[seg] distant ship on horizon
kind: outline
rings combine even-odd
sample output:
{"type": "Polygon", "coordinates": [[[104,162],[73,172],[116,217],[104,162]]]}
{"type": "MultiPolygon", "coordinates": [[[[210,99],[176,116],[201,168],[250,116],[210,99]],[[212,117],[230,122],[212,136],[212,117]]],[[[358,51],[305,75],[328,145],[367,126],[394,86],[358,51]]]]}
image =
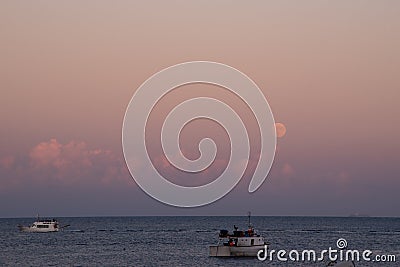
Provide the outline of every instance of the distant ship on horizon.
{"type": "Polygon", "coordinates": [[[370,215],[359,213],[353,213],[348,216],[349,217],[370,217],[370,215]]]}

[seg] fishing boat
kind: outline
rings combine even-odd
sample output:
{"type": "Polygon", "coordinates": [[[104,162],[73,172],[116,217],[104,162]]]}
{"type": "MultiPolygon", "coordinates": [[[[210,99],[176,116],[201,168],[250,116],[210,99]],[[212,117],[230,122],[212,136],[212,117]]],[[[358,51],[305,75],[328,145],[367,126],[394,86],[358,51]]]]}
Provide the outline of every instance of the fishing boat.
{"type": "Polygon", "coordinates": [[[48,232],[58,232],[59,230],[69,226],[70,225],[65,225],[61,227],[59,225],[58,221],[55,219],[40,219],[39,216],[38,216],[36,221],[30,226],[26,226],[18,225],[19,230],[23,232],[39,232],[43,233],[48,232]]]}
{"type": "Polygon", "coordinates": [[[262,236],[257,233],[251,224],[250,218],[252,213],[248,212],[248,230],[243,231],[238,230],[238,227],[234,226],[234,231],[230,234],[228,230],[220,230],[219,236],[219,240],[217,245],[210,245],[209,250],[210,256],[215,257],[256,257],[259,250],[263,249],[267,243],[262,236]]]}

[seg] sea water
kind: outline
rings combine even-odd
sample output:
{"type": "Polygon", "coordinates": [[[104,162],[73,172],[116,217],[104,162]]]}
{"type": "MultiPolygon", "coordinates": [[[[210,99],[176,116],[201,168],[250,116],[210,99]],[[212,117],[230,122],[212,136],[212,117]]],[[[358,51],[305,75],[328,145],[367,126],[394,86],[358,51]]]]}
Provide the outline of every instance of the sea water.
{"type": "MultiPolygon", "coordinates": [[[[70,224],[71,226],[57,233],[26,233],[18,231],[17,224],[30,225],[35,218],[0,219],[0,266],[326,266],[329,261],[317,262],[302,261],[296,262],[289,260],[285,262],[280,261],[275,257],[273,261],[260,261],[256,258],[221,258],[209,257],[208,246],[217,244],[219,230],[224,229],[232,231],[235,224],[244,230],[247,226],[247,217],[199,216],[165,216],[161,217],[105,217],[57,218],[61,225],[70,224]]],[[[389,262],[381,263],[360,261],[355,263],[356,266],[400,266],[400,218],[344,217],[261,217],[253,216],[251,219],[255,229],[268,241],[270,250],[301,250],[311,249],[318,252],[329,248],[336,249],[336,241],[342,237],[347,241],[348,249],[370,250],[375,254],[395,255],[397,262],[389,262]]]]}

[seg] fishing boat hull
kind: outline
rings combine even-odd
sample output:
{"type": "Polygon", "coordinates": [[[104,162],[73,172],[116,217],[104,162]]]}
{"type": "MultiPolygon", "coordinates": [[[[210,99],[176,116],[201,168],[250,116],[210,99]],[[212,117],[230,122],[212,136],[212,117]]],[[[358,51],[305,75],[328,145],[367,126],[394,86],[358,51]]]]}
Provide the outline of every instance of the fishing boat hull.
{"type": "Polygon", "coordinates": [[[233,246],[217,245],[213,245],[209,247],[210,249],[210,256],[215,257],[257,257],[257,253],[261,250],[264,249],[264,245],[254,246],[245,246],[239,247],[233,246]]]}

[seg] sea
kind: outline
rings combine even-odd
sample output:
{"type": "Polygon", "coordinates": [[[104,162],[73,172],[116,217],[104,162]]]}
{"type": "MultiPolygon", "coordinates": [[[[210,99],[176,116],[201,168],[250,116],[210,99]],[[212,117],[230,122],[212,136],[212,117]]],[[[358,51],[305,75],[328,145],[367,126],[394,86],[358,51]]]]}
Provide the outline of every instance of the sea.
{"type": "Polygon", "coordinates": [[[321,261],[297,261],[294,253],[294,261],[287,256],[290,251],[314,250],[318,253],[329,248],[336,249],[339,238],[347,242],[346,250],[372,251],[371,259],[376,255],[394,256],[396,261],[384,262],[359,260],[354,262],[354,266],[400,266],[400,218],[348,217],[275,217],[251,216],[251,222],[257,232],[264,236],[268,244],[268,252],[281,250],[286,251],[286,261],[278,260],[275,253],[273,258],[262,261],[256,258],[223,258],[209,257],[209,245],[218,244],[218,234],[221,229],[233,230],[234,224],[244,230],[247,226],[247,216],[152,216],[148,217],[73,217],[57,218],[61,225],[71,224],[68,228],[56,233],[26,233],[18,231],[17,225],[30,225],[36,218],[14,218],[0,219],[0,266],[328,266],[329,259],[321,261]]]}

